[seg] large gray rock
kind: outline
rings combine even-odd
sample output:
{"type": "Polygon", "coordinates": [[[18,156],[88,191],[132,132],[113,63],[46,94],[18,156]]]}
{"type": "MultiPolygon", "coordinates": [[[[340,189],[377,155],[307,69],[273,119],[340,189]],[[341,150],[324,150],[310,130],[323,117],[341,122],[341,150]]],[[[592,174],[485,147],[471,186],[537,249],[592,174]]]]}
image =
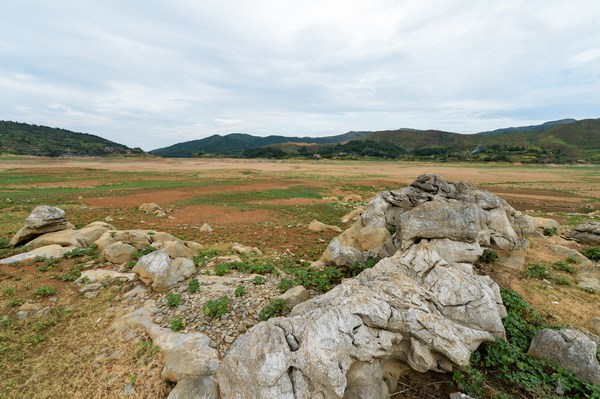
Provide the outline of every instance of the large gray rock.
{"type": "MultiPolygon", "coordinates": [[[[529,243],[522,237],[527,234],[538,235],[532,218],[515,210],[504,200],[487,191],[477,189],[468,184],[447,182],[438,176],[431,174],[419,176],[410,186],[398,190],[382,192],[373,199],[351,227],[330,242],[320,261],[326,264],[335,264],[339,266],[348,266],[365,261],[369,258],[391,256],[397,251],[405,250],[422,239],[435,239],[453,241],[456,248],[462,246],[468,251],[466,261],[472,261],[472,257],[482,252],[482,246],[499,250],[512,251],[525,248],[529,243]]],[[[453,259],[444,258],[453,263],[462,263],[461,255],[457,252],[453,259]]]]}
{"type": "Polygon", "coordinates": [[[573,229],[573,231],[567,237],[583,244],[590,245],[600,246],[600,222],[590,222],[578,225],[573,229]]]}
{"type": "Polygon", "coordinates": [[[92,244],[96,241],[106,232],[110,230],[114,230],[114,227],[106,223],[100,222],[95,222],[78,230],[65,230],[44,234],[36,238],[27,244],[33,248],[44,246],[58,244],[56,245],[84,248],[92,244]]]}
{"type": "Polygon", "coordinates": [[[268,397],[287,398],[386,398],[392,390],[385,377],[390,363],[403,363],[420,372],[431,370],[442,372],[451,371],[454,365],[467,365],[472,352],[483,342],[505,336],[501,318],[506,315],[497,285],[487,276],[478,276],[450,265],[439,256],[427,240],[382,261],[353,279],[347,280],[327,293],[296,306],[289,317],[272,319],[258,325],[237,339],[224,359],[217,374],[223,399],[268,397]]]}
{"type": "Polygon", "coordinates": [[[62,209],[46,205],[41,205],[36,207],[26,219],[25,224],[12,238],[9,245],[15,246],[29,241],[36,237],[46,233],[64,230],[70,227],[70,226],[65,216],[65,212],[62,209]]]}
{"type": "Polygon", "coordinates": [[[49,246],[40,247],[30,251],[12,256],[4,259],[0,259],[0,264],[9,264],[23,261],[33,259],[37,257],[47,258],[63,258],[65,253],[66,253],[76,248],[74,247],[63,247],[59,245],[47,245],[49,246]]]}
{"type": "Polygon", "coordinates": [[[580,331],[569,329],[555,330],[547,329],[543,329],[535,335],[531,342],[528,354],[534,357],[541,359],[554,361],[564,368],[571,371],[577,376],[582,379],[593,384],[600,385],[600,368],[596,355],[596,344],[580,331]]]}
{"type": "Polygon", "coordinates": [[[210,347],[210,338],[202,333],[177,333],[152,323],[152,309],[144,307],[117,319],[111,327],[121,331],[140,328],[144,329],[156,345],[160,347],[165,356],[165,365],[160,376],[165,380],[175,382],[213,375],[219,366],[218,354],[216,350],[210,347]]]}
{"type": "Polygon", "coordinates": [[[205,376],[203,377],[189,378],[178,382],[174,389],[169,394],[168,399],[217,399],[217,390],[216,383],[213,377],[205,376]]]}
{"type": "Polygon", "coordinates": [[[154,290],[159,291],[163,291],[167,290],[176,283],[185,279],[192,275],[195,271],[195,265],[191,259],[183,258],[177,258],[172,261],[166,249],[162,249],[148,254],[141,257],[131,271],[137,273],[142,281],[147,285],[151,284],[154,290]]]}

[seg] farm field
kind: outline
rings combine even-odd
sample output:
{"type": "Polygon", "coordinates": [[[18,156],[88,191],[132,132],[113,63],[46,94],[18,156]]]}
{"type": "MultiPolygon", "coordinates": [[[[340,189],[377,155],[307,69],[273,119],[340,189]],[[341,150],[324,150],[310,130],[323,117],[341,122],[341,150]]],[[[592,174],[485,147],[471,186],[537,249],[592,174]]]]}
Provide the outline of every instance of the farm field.
{"type": "MultiPolygon", "coordinates": [[[[69,221],[79,228],[92,222],[108,220],[117,230],[142,229],[167,232],[183,240],[194,241],[226,256],[227,245],[238,243],[259,248],[264,259],[273,263],[285,256],[308,262],[317,260],[337,232],[329,230],[322,232],[308,231],[307,226],[313,220],[346,229],[339,219],[381,191],[404,187],[423,173],[435,173],[450,181],[464,181],[497,194],[518,210],[534,216],[550,217],[569,227],[586,220],[600,220],[600,165],[560,166],[539,166],[488,164],[438,164],[383,161],[284,161],[229,159],[60,159],[0,156],[0,242],[7,243],[36,205],[45,204],[63,209],[69,221]],[[162,218],[138,210],[141,204],[153,202],[167,212],[162,218]],[[205,223],[213,228],[209,233],[199,230],[205,223]]],[[[31,261],[20,266],[0,265],[0,316],[12,318],[18,305],[28,301],[40,301],[35,290],[44,285],[56,289],[65,312],[53,314],[48,326],[26,320],[18,333],[0,332],[0,355],[0,392],[6,392],[7,397],[58,398],[62,389],[68,389],[76,397],[125,397],[122,387],[131,382],[140,397],[163,397],[168,390],[160,380],[161,358],[147,341],[128,343],[126,338],[113,339],[106,333],[112,320],[129,309],[114,300],[115,292],[108,290],[96,298],[83,300],[72,282],[55,278],[76,265],[77,259],[66,259],[46,270],[31,261]]],[[[501,286],[514,289],[551,321],[590,328],[590,319],[600,316],[598,296],[566,285],[548,292],[541,281],[523,279],[518,272],[498,266],[487,271],[501,286]]],[[[9,256],[15,250],[0,245],[0,257],[9,256]]],[[[431,380],[417,380],[414,384],[432,384],[431,380]]]]}

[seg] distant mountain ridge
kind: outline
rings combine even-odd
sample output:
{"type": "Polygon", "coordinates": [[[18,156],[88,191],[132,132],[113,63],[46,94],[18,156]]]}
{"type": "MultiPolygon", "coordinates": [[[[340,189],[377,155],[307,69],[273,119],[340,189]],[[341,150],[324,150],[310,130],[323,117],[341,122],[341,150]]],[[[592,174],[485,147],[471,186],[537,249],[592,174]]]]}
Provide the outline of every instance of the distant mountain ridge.
{"type": "Polygon", "coordinates": [[[0,121],[0,154],[28,155],[53,157],[66,156],[101,156],[135,154],[144,154],[140,148],[130,148],[124,145],[91,134],[75,132],[63,129],[9,121],[0,121]]]}
{"type": "Polygon", "coordinates": [[[350,132],[340,135],[319,138],[274,136],[260,137],[238,133],[223,136],[217,135],[150,151],[153,154],[165,157],[193,157],[214,155],[244,157],[270,157],[274,158],[297,157],[310,157],[315,154],[336,157],[368,156],[411,159],[456,160],[488,160],[530,162],[589,162],[600,163],[600,119],[588,119],[579,121],[572,119],[564,119],[531,126],[513,127],[469,135],[435,130],[421,130],[404,128],[395,130],[350,132]]]}

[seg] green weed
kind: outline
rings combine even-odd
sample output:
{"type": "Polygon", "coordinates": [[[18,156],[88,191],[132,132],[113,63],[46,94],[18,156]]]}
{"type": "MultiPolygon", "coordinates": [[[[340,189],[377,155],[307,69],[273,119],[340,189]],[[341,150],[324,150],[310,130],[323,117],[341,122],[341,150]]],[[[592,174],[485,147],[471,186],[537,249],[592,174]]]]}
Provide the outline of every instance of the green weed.
{"type": "Polygon", "coordinates": [[[181,331],[184,327],[185,329],[185,319],[182,317],[177,317],[179,318],[174,318],[170,320],[169,324],[172,331],[176,332],[181,331]]]}
{"type": "Polygon", "coordinates": [[[239,286],[235,289],[234,294],[236,297],[240,297],[245,296],[246,292],[246,290],[244,286],[239,286]]]}
{"type": "Polygon", "coordinates": [[[188,292],[193,293],[197,292],[198,291],[200,286],[200,282],[196,279],[193,279],[189,281],[188,286],[188,292]]]}
{"type": "Polygon", "coordinates": [[[175,293],[169,293],[166,298],[166,302],[169,307],[175,307],[180,305],[181,303],[181,296],[175,293]]]}
{"type": "Polygon", "coordinates": [[[286,305],[284,300],[280,298],[272,299],[269,304],[260,311],[259,316],[261,320],[265,321],[272,317],[284,315],[287,311],[286,305]]]}
{"type": "Polygon", "coordinates": [[[57,291],[54,287],[46,286],[41,286],[35,291],[35,295],[39,297],[45,297],[53,295],[57,293],[57,291]]]}
{"type": "Polygon", "coordinates": [[[223,296],[217,299],[208,301],[203,308],[204,314],[212,318],[218,317],[222,316],[228,312],[230,300],[227,296],[223,296]]]}

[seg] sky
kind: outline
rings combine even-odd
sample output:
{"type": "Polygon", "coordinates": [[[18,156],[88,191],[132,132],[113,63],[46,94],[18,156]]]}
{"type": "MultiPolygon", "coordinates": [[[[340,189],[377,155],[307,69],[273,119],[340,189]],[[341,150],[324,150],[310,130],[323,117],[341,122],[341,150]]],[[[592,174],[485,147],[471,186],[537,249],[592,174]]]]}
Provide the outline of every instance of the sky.
{"type": "Polygon", "coordinates": [[[600,2],[596,0],[479,0],[350,0],[254,1],[154,0],[51,1],[7,0],[0,3],[0,120],[17,121],[95,134],[120,143],[149,150],[216,134],[242,132],[256,135],[327,136],[354,130],[398,129],[404,127],[469,133],[511,126],[529,125],[565,118],[600,118],[600,2]]]}

